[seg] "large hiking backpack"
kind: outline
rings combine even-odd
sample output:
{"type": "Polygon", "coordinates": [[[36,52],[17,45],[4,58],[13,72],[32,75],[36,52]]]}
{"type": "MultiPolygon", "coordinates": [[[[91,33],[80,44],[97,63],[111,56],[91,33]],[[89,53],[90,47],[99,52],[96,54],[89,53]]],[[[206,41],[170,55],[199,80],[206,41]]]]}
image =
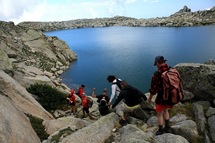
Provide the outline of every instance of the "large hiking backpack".
{"type": "Polygon", "coordinates": [[[93,100],[89,97],[87,95],[87,107],[90,108],[91,108],[93,104],[93,100]]]}
{"type": "Polygon", "coordinates": [[[163,80],[163,100],[169,105],[174,105],[180,102],[183,98],[183,90],[182,83],[179,72],[174,68],[170,67],[167,71],[163,72],[161,76],[163,80]]]}
{"type": "Polygon", "coordinates": [[[117,79],[116,78],[116,82],[111,83],[114,84],[115,84],[119,87],[120,91],[122,89],[121,84],[121,80],[117,79]]]}

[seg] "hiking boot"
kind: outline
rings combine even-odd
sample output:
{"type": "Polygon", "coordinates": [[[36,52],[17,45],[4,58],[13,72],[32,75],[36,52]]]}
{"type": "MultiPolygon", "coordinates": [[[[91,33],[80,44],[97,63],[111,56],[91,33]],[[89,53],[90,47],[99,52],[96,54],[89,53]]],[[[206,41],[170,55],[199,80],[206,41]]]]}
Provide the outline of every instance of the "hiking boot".
{"type": "Polygon", "coordinates": [[[163,131],[165,132],[163,133],[172,133],[171,127],[164,127],[163,131]]]}
{"type": "Polygon", "coordinates": [[[124,120],[120,120],[119,122],[121,126],[126,126],[127,124],[128,123],[124,120]]]}
{"type": "Polygon", "coordinates": [[[158,130],[156,133],[156,135],[161,135],[165,132],[162,130],[158,130]]]}

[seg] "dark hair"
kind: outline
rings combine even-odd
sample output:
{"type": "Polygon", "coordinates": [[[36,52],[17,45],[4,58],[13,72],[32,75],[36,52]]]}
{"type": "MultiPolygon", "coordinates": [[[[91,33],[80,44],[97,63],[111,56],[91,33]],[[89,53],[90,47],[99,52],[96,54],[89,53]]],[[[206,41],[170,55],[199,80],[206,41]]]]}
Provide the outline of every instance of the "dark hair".
{"type": "Polygon", "coordinates": [[[122,86],[124,87],[128,86],[128,83],[124,80],[122,80],[121,83],[122,86]]]}
{"type": "Polygon", "coordinates": [[[113,75],[109,75],[107,78],[108,82],[112,82],[117,78],[113,75]]]}
{"type": "Polygon", "coordinates": [[[80,86],[84,88],[86,86],[83,84],[80,86]]]}

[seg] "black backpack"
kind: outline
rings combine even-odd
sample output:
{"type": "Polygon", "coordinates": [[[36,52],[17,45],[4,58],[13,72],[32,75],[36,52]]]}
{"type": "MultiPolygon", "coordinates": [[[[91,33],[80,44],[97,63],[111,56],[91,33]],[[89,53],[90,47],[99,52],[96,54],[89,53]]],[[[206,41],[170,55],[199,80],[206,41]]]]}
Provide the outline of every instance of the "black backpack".
{"type": "Polygon", "coordinates": [[[121,85],[121,80],[117,79],[116,80],[118,81],[111,83],[113,84],[117,84],[117,85],[121,91],[122,88],[121,85]]]}
{"type": "Polygon", "coordinates": [[[144,94],[139,90],[138,89],[131,86],[129,90],[128,89],[127,94],[129,94],[131,98],[131,100],[132,100],[137,103],[141,103],[144,99],[146,102],[147,98],[145,94],[144,94]]]}
{"type": "Polygon", "coordinates": [[[109,109],[107,101],[105,99],[101,99],[99,103],[99,111],[101,115],[107,115],[109,113],[109,109]]]}

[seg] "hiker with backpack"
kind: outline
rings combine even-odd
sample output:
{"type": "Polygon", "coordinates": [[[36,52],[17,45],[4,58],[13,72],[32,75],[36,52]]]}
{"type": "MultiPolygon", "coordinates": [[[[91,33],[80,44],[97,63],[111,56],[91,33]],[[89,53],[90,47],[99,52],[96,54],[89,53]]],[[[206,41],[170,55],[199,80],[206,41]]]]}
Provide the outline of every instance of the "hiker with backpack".
{"type": "Polygon", "coordinates": [[[75,92],[72,88],[71,92],[66,99],[69,101],[69,105],[72,106],[70,108],[70,112],[71,114],[75,114],[77,111],[76,102],[76,98],[74,94],[75,94],[75,92]]]}
{"type": "Polygon", "coordinates": [[[111,87],[111,92],[112,90],[109,102],[109,104],[110,106],[114,98],[118,97],[121,90],[121,83],[120,85],[121,79],[116,78],[114,75],[110,75],[107,77],[107,81],[112,84],[111,87]]]}
{"type": "Polygon", "coordinates": [[[141,91],[134,87],[133,87],[130,85],[124,80],[121,81],[121,86],[122,88],[120,93],[118,97],[114,103],[111,107],[111,109],[116,107],[122,100],[123,102],[123,103],[119,105],[119,109],[121,109],[117,111],[117,113],[120,117],[120,119],[119,123],[123,126],[127,124],[126,120],[125,113],[130,113],[134,112],[135,109],[140,108],[140,104],[144,99],[146,102],[147,98],[141,91]]]}
{"type": "Polygon", "coordinates": [[[109,112],[109,108],[108,104],[109,102],[109,98],[107,94],[107,89],[105,88],[103,89],[103,93],[99,95],[97,95],[95,94],[96,90],[97,89],[93,88],[92,95],[93,98],[97,98],[97,102],[99,103],[98,105],[99,111],[102,116],[107,115],[109,112]]]}
{"type": "Polygon", "coordinates": [[[179,73],[178,74],[177,70],[169,67],[166,63],[167,60],[162,56],[156,56],[155,59],[154,66],[157,66],[157,70],[152,77],[151,83],[151,87],[149,91],[150,95],[147,102],[151,103],[152,97],[153,95],[157,94],[155,101],[155,106],[157,114],[159,128],[157,132],[156,131],[156,135],[160,135],[164,133],[171,133],[171,127],[169,121],[170,116],[168,110],[172,108],[173,108],[174,104],[177,104],[183,98],[182,91],[182,86],[179,73]],[[171,85],[172,81],[175,81],[174,85],[171,85]],[[165,121],[165,126],[163,129],[163,125],[165,121]],[[173,69],[174,72],[172,72],[172,69],[173,69]]]}
{"type": "Polygon", "coordinates": [[[85,85],[83,84],[77,89],[76,96],[77,94],[79,98],[80,97],[81,100],[84,93],[84,91],[85,85]]]}
{"type": "Polygon", "coordinates": [[[85,116],[85,113],[88,115],[91,120],[95,120],[94,119],[91,114],[90,115],[89,108],[91,108],[93,104],[93,103],[92,99],[86,95],[83,94],[82,97],[82,105],[83,117],[82,118],[86,117],[85,116]]]}

